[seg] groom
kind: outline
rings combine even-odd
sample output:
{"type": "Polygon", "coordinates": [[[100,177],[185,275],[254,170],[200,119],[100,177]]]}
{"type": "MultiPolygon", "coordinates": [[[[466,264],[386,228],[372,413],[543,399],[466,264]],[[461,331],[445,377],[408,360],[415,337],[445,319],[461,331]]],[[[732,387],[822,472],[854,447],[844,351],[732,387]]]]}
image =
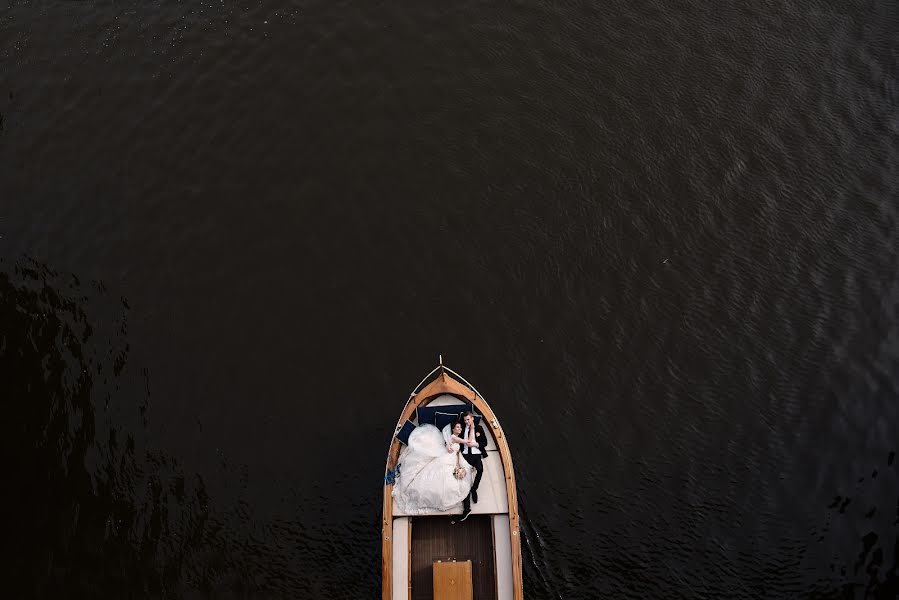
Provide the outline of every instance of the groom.
{"type": "Polygon", "coordinates": [[[487,457],[486,437],[481,426],[474,423],[474,418],[471,411],[464,411],[463,416],[464,427],[463,437],[466,441],[461,450],[462,455],[466,462],[475,470],[476,474],[470,493],[463,501],[463,512],[460,521],[464,521],[471,512],[470,502],[478,503],[477,491],[483,472],[482,459],[487,457]]]}

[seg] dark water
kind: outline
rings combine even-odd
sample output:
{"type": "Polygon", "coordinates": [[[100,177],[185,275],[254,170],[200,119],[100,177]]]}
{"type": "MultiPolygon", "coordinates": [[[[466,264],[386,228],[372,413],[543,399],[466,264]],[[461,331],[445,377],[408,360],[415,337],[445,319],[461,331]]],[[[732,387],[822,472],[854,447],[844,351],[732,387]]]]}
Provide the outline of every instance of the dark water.
{"type": "Polygon", "coordinates": [[[3,539],[14,551],[4,597],[376,598],[380,595],[379,517],[384,459],[393,424],[411,387],[435,365],[438,353],[480,388],[502,420],[514,454],[523,516],[525,589],[527,598],[895,598],[899,592],[899,441],[899,4],[886,1],[781,3],[515,2],[389,3],[266,0],[247,4],[48,2],[7,3],[0,8],[0,369],[7,510],[3,539]]]}

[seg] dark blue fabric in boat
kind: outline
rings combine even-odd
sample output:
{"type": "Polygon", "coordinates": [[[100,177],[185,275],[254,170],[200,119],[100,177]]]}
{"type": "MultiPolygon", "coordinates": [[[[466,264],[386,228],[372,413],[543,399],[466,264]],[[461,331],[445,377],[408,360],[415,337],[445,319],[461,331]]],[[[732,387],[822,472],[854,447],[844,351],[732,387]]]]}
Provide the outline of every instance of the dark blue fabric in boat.
{"type": "Polygon", "coordinates": [[[410,435],[416,426],[411,420],[407,420],[399,431],[395,436],[398,440],[402,442],[403,444],[408,445],[408,440],[410,435]]]}
{"type": "MultiPolygon", "coordinates": [[[[465,404],[456,404],[437,406],[424,406],[417,409],[418,424],[421,425],[426,423],[434,425],[441,429],[447,424],[459,419],[462,412],[473,409],[470,403],[465,404]]],[[[474,416],[476,425],[480,423],[481,417],[475,414],[474,416]]]]}
{"type": "Polygon", "coordinates": [[[461,412],[447,411],[448,412],[438,411],[435,414],[435,426],[442,431],[447,424],[461,420],[461,412]]]}

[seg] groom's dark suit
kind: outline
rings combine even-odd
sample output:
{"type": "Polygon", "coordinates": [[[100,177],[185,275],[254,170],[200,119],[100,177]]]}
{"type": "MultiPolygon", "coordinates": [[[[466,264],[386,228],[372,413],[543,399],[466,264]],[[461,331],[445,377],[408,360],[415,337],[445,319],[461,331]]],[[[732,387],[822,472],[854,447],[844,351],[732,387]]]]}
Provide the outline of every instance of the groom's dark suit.
{"type": "MultiPolygon", "coordinates": [[[[469,465],[475,470],[476,474],[471,490],[472,493],[476,493],[482,476],[483,470],[482,459],[487,457],[487,452],[486,448],[487,442],[487,438],[481,426],[476,424],[474,427],[475,437],[480,454],[472,453],[472,449],[465,445],[460,448],[462,456],[469,465]]],[[[471,494],[463,500],[463,512],[467,512],[470,508],[471,494]]],[[[465,432],[463,428],[463,437],[465,432]]]]}

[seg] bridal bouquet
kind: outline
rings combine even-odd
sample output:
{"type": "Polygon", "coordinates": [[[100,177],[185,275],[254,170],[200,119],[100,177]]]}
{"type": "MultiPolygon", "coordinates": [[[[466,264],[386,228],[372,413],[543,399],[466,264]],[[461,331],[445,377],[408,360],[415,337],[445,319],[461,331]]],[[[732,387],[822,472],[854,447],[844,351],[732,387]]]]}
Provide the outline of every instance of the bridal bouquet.
{"type": "Polygon", "coordinates": [[[465,478],[467,474],[467,470],[463,467],[458,465],[453,469],[453,475],[456,479],[461,480],[465,478]]]}

